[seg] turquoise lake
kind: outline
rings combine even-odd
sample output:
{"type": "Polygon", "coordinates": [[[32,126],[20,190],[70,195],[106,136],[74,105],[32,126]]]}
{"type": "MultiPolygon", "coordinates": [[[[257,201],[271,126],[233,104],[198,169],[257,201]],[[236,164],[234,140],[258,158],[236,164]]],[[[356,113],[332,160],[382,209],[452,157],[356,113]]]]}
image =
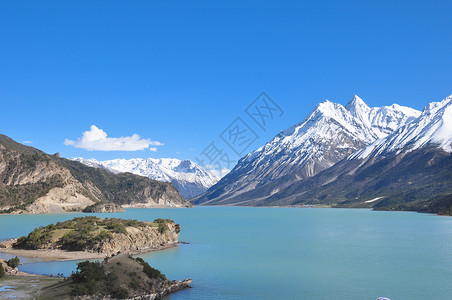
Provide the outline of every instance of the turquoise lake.
{"type": "MultiPolygon", "coordinates": [[[[188,277],[193,279],[192,288],[170,295],[170,299],[375,299],[380,296],[396,299],[452,299],[452,217],[446,217],[406,212],[379,212],[359,209],[296,208],[197,207],[192,209],[128,209],[125,213],[95,214],[101,217],[116,217],[151,221],[157,218],[171,218],[181,225],[180,240],[190,243],[179,247],[140,256],[154,267],[160,269],[168,278],[181,280],[188,277]]],[[[0,215],[0,240],[24,235],[36,227],[69,219],[84,214],[53,214],[49,215],[0,215]]],[[[62,262],[33,262],[29,259],[23,258],[27,263],[19,268],[28,272],[42,274],[69,274],[76,268],[76,261],[62,262]]],[[[7,254],[0,254],[0,258],[9,258],[7,254]]]]}

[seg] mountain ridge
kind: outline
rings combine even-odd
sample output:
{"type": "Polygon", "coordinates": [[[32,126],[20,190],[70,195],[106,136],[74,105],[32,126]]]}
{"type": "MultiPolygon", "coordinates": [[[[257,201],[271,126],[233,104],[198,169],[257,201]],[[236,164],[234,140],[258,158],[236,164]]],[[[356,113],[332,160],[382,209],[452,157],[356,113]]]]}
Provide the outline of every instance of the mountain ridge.
{"type": "Polygon", "coordinates": [[[363,207],[381,210],[410,210],[452,215],[452,95],[440,101],[429,103],[416,118],[401,126],[385,137],[378,140],[313,176],[287,184],[289,177],[282,177],[259,189],[252,189],[236,197],[217,201],[209,201],[204,203],[211,205],[287,206],[309,204],[330,205],[336,207],[363,207]]]}
{"type": "Polygon", "coordinates": [[[402,125],[410,122],[420,115],[420,112],[410,108],[397,105],[369,108],[362,99],[355,95],[346,106],[326,100],[318,104],[302,121],[281,132],[265,145],[243,157],[229,174],[224,177],[203,195],[195,200],[195,204],[218,202],[237,197],[241,194],[263,186],[281,178],[287,178],[285,185],[311,177],[332,166],[344,158],[376,141],[380,137],[386,135],[402,125]]]}
{"type": "Polygon", "coordinates": [[[152,158],[116,159],[103,161],[99,161],[95,159],[86,159],[79,157],[70,159],[90,166],[103,168],[114,173],[128,172],[155,180],[172,183],[185,199],[189,199],[197,196],[203,193],[219,180],[214,175],[204,170],[197,164],[189,160],[184,160],[168,158],[164,158],[156,159],[152,158]]]}

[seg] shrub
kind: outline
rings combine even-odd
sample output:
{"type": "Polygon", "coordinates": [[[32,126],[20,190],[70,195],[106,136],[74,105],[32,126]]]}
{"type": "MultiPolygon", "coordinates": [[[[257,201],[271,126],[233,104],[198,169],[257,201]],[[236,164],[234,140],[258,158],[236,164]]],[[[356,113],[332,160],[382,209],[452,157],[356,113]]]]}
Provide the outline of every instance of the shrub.
{"type": "Polygon", "coordinates": [[[71,292],[71,294],[74,296],[89,295],[94,295],[98,290],[98,286],[96,281],[91,281],[81,284],[76,284],[73,288],[71,292]]]}
{"type": "Polygon", "coordinates": [[[72,251],[82,251],[93,242],[93,240],[90,231],[86,231],[82,230],[84,231],[71,231],[67,233],[61,238],[59,242],[61,246],[62,249],[68,249],[72,251]]]}
{"type": "Polygon", "coordinates": [[[0,278],[4,277],[5,273],[5,271],[2,264],[0,264],[0,278]]]}
{"type": "Polygon", "coordinates": [[[163,219],[160,218],[156,219],[152,222],[160,224],[163,223],[172,222],[172,220],[167,219],[163,219]]]}
{"type": "Polygon", "coordinates": [[[46,228],[36,228],[27,236],[23,236],[18,239],[16,243],[12,244],[14,248],[29,249],[35,250],[37,249],[42,245],[50,241],[51,235],[50,236],[50,231],[46,230],[46,228]]]}
{"type": "Polygon", "coordinates": [[[167,226],[163,223],[159,223],[158,226],[158,232],[161,234],[165,233],[165,232],[167,228],[167,226]]]}
{"type": "Polygon", "coordinates": [[[96,236],[96,240],[101,240],[110,239],[112,238],[112,234],[109,232],[105,230],[103,230],[96,236]]]}
{"type": "Polygon", "coordinates": [[[116,287],[111,293],[111,296],[116,299],[124,299],[129,297],[129,291],[126,289],[120,287],[116,287]]]}
{"type": "Polygon", "coordinates": [[[98,284],[99,281],[106,279],[105,269],[99,262],[94,262],[84,261],[77,264],[77,271],[70,276],[71,280],[76,284],[71,291],[72,295],[92,295],[98,292],[99,289],[98,284]]]}
{"type": "Polygon", "coordinates": [[[129,287],[134,290],[138,290],[140,287],[140,282],[137,278],[133,277],[135,278],[132,278],[129,284],[129,287]]]}
{"type": "Polygon", "coordinates": [[[125,299],[129,297],[129,291],[123,288],[119,287],[115,289],[111,292],[112,297],[116,299],[125,299]]]}
{"type": "Polygon", "coordinates": [[[166,277],[157,269],[152,268],[149,264],[145,262],[142,258],[138,257],[135,260],[143,266],[143,271],[150,279],[157,278],[166,279],[166,277]]]}
{"type": "Polygon", "coordinates": [[[11,259],[7,261],[7,265],[12,268],[16,268],[19,264],[20,263],[20,259],[16,256],[16,257],[11,259]]]}
{"type": "Polygon", "coordinates": [[[98,281],[104,279],[105,277],[105,269],[100,263],[96,262],[95,262],[84,261],[77,264],[77,271],[71,275],[71,279],[76,283],[85,282],[92,280],[98,281]]]}
{"type": "Polygon", "coordinates": [[[128,234],[127,233],[127,231],[124,225],[119,223],[109,223],[106,228],[113,232],[118,233],[128,234]]]}

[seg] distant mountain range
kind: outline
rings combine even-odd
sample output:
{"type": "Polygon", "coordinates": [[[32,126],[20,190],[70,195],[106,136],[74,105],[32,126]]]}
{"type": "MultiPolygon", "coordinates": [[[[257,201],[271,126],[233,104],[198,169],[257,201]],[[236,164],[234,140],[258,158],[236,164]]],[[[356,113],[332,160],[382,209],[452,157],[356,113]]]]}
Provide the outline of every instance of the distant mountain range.
{"type": "Polygon", "coordinates": [[[452,205],[452,97],[427,105],[422,112],[398,105],[370,108],[358,96],[354,96],[350,102],[345,106],[327,101],[321,103],[300,123],[282,132],[264,146],[242,158],[231,172],[194,201],[198,204],[211,205],[281,205],[324,204],[348,207],[372,207],[380,209],[401,209],[447,213],[449,198],[452,205]]]}
{"type": "Polygon", "coordinates": [[[103,161],[98,161],[94,159],[85,159],[80,157],[71,159],[92,167],[102,168],[108,170],[113,173],[129,172],[138,175],[144,176],[154,180],[167,182],[171,182],[185,199],[189,199],[202,194],[210,187],[216,183],[219,179],[212,174],[205,171],[197,164],[189,160],[183,160],[166,158],[158,159],[149,158],[145,159],[138,158],[132,159],[118,159],[103,161]]]}
{"type": "Polygon", "coordinates": [[[58,154],[49,155],[35,148],[23,145],[14,141],[5,135],[0,135],[0,213],[52,213],[82,211],[88,206],[103,204],[113,204],[132,207],[189,207],[193,205],[183,198],[171,183],[162,182],[128,173],[114,174],[107,170],[89,167],[78,162],[60,158],[58,154]]]}
{"type": "Polygon", "coordinates": [[[192,204],[186,200],[192,198],[193,203],[201,205],[288,206],[310,204],[327,205],[335,207],[363,207],[384,210],[410,210],[452,215],[452,95],[439,102],[432,102],[421,111],[397,105],[370,108],[359,96],[354,96],[346,106],[326,101],[317,105],[303,121],[281,132],[265,145],[241,158],[233,170],[220,180],[189,160],[167,159],[118,159],[106,161],[79,158],[65,159],[16,142],[4,135],[0,135],[0,212],[33,213],[80,211],[89,206],[94,211],[102,211],[119,206],[152,207],[188,207],[192,204]]]}

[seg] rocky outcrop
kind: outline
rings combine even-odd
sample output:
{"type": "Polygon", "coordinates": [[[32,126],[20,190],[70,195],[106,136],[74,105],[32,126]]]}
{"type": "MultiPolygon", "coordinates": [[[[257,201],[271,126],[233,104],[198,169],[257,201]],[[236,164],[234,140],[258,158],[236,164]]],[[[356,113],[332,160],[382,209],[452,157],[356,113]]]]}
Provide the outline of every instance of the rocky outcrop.
{"type": "Polygon", "coordinates": [[[127,234],[121,233],[112,233],[112,238],[104,240],[96,244],[91,248],[86,250],[96,252],[105,253],[108,255],[114,254],[119,252],[134,253],[139,253],[171,246],[177,244],[180,230],[180,225],[173,222],[169,222],[159,227],[150,226],[138,227],[126,227],[127,234]]]}
{"type": "Polygon", "coordinates": [[[123,212],[126,210],[119,205],[111,203],[97,203],[86,207],[83,211],[85,213],[108,213],[119,212],[123,212]]]}
{"type": "Polygon", "coordinates": [[[86,207],[94,204],[96,202],[82,194],[77,192],[77,190],[82,188],[80,184],[76,182],[68,182],[65,186],[52,188],[47,194],[39,198],[25,208],[22,212],[33,213],[31,214],[48,213],[79,212],[86,207]]]}
{"type": "Polygon", "coordinates": [[[7,261],[0,259],[0,265],[2,266],[5,273],[5,275],[18,275],[20,271],[18,271],[17,267],[13,268],[8,265],[7,261]]]}

